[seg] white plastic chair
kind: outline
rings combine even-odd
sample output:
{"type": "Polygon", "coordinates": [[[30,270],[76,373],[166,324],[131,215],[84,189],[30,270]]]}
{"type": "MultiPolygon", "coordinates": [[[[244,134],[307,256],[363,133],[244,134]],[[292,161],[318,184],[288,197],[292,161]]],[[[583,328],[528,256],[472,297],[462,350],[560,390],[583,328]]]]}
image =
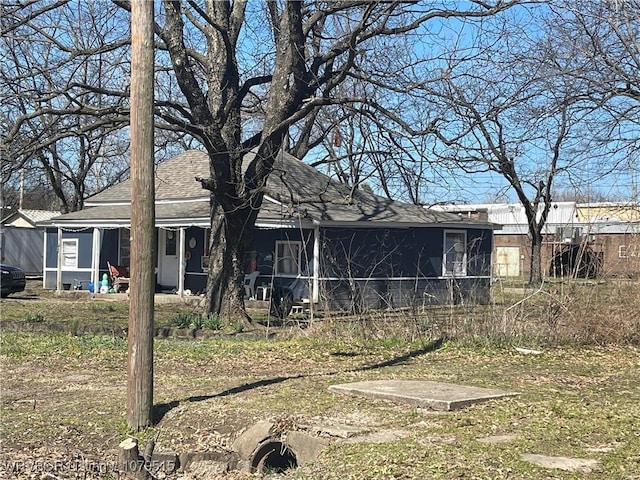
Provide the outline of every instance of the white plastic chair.
{"type": "Polygon", "coordinates": [[[257,278],[260,274],[260,271],[255,271],[245,275],[244,279],[245,297],[248,299],[255,299],[255,283],[257,278]]]}

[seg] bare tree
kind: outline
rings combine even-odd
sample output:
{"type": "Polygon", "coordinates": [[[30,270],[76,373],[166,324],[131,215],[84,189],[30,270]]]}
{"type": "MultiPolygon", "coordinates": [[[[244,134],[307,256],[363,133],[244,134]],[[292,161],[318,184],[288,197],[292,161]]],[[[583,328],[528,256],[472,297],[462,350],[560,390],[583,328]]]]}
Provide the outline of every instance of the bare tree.
{"type": "Polygon", "coordinates": [[[177,83],[183,95],[183,103],[166,103],[160,115],[165,121],[184,129],[200,140],[210,156],[211,177],[200,181],[211,193],[211,251],[218,253],[210,265],[207,293],[209,310],[235,319],[248,320],[243,308],[242,281],[243,252],[248,249],[266,180],[272,172],[275,159],[290,132],[321,107],[341,103],[365,105],[378,115],[398,119],[384,107],[382,97],[371,98],[358,92],[354,95],[338,92],[338,87],[350,77],[375,86],[377,91],[394,91],[389,71],[384,76],[366,71],[367,62],[384,48],[384,39],[403,35],[419,29],[425,22],[450,17],[470,18],[492,15],[510,7],[516,2],[470,2],[470,11],[454,8],[446,9],[407,2],[334,2],[324,3],[288,1],[263,3],[208,1],[201,5],[194,2],[181,3],[164,0],[164,23],[159,23],[156,31],[168,53],[177,83]],[[255,155],[243,170],[243,161],[250,151],[255,155]],[[250,118],[243,116],[246,107],[250,113],[250,118]],[[252,56],[245,54],[246,47],[252,50],[252,56]]]}
{"type": "Polygon", "coordinates": [[[2,3],[2,50],[7,53],[1,59],[0,82],[3,108],[0,147],[3,151],[2,180],[5,185],[22,169],[28,172],[27,183],[37,184],[41,177],[45,178],[58,199],[61,210],[72,211],[81,208],[85,197],[121,179],[127,168],[128,143],[122,133],[127,120],[125,69],[116,50],[128,43],[128,24],[116,15],[117,9],[106,10],[98,3],[71,3],[28,2],[24,5],[2,3]],[[124,92],[117,97],[110,94],[116,91],[124,92]]]}
{"type": "MultiPolygon", "coordinates": [[[[604,183],[611,185],[611,189],[595,194],[623,198],[638,202],[640,193],[640,173],[638,158],[640,147],[637,131],[640,117],[640,5],[636,0],[604,0],[599,2],[581,1],[568,3],[564,2],[551,2],[551,13],[547,25],[552,48],[549,53],[549,62],[559,74],[579,80],[584,87],[582,94],[590,99],[600,112],[598,121],[591,124],[589,131],[590,146],[602,152],[600,158],[607,157],[607,161],[592,161],[590,167],[601,177],[616,178],[604,183]]],[[[577,190],[593,189],[593,184],[576,185],[577,190]]]]}
{"type": "MultiPolygon", "coordinates": [[[[393,39],[409,39],[419,43],[438,36],[426,27],[455,19],[474,21],[501,13],[520,2],[513,0],[470,1],[462,5],[403,1],[275,1],[263,2],[206,0],[202,2],[164,0],[155,7],[156,65],[156,125],[162,129],[195,138],[209,152],[211,176],[199,180],[211,194],[211,250],[217,253],[210,263],[206,308],[229,319],[249,321],[243,306],[243,255],[249,246],[266,179],[271,175],[277,152],[292,145],[302,154],[319,144],[320,137],[310,130],[321,110],[331,105],[346,104],[382,124],[395,125],[414,135],[422,128],[403,119],[402,96],[416,85],[416,75],[410,62],[423,63],[424,46],[402,68],[402,57],[389,54],[393,39]],[[358,89],[339,88],[348,81],[360,84],[358,89]]],[[[121,16],[131,9],[127,0],[113,0],[121,9],[112,12],[104,3],[38,2],[5,10],[3,17],[3,35],[25,45],[49,47],[56,55],[40,73],[46,86],[44,99],[31,77],[33,69],[9,76],[27,78],[26,88],[20,88],[30,102],[26,108],[17,101],[2,140],[15,166],[21,137],[31,160],[48,146],[36,142],[36,131],[44,139],[55,137],[53,128],[70,114],[92,118],[85,128],[116,128],[128,115],[128,83],[129,33],[121,16]],[[94,43],[81,42],[71,25],[81,24],[88,28],[105,23],[94,43]],[[82,79],[74,75],[79,65],[95,66],[95,75],[82,79]],[[90,4],[107,15],[68,18],[72,13],[91,9],[90,4]],[[96,75],[110,69],[109,79],[96,75]],[[27,33],[38,40],[28,44],[27,33]],[[73,45],[66,45],[66,39],[77,39],[73,45]],[[57,36],[56,27],[65,30],[57,36]]]]}
{"type": "Polygon", "coordinates": [[[552,194],[557,180],[580,175],[578,167],[584,158],[584,133],[594,113],[594,107],[583,95],[583,81],[560,75],[539,58],[549,58],[549,39],[544,36],[537,38],[522,36],[514,40],[513,34],[504,36],[509,42],[494,41],[501,35],[492,36],[492,45],[476,44],[471,61],[462,61],[453,55],[444,67],[438,80],[425,85],[426,98],[440,104],[442,113],[435,129],[443,145],[438,154],[458,167],[462,173],[474,175],[493,173],[503,178],[515,194],[525,211],[531,247],[529,282],[536,283],[542,282],[541,250],[544,229],[552,203],[552,194]]]}
{"type": "Polygon", "coordinates": [[[448,181],[439,175],[446,167],[428,154],[433,144],[433,136],[427,124],[414,130],[430,133],[417,135],[392,121],[382,122],[375,113],[364,108],[355,109],[349,105],[337,105],[322,110],[315,121],[321,125],[320,131],[324,132],[321,143],[324,155],[310,162],[313,166],[322,170],[340,182],[350,185],[352,189],[368,189],[379,193],[390,199],[401,199],[417,205],[425,205],[431,195],[430,187],[436,184],[441,187],[448,181]]]}
{"type": "MultiPolygon", "coordinates": [[[[81,209],[87,196],[97,193],[127,177],[129,173],[129,136],[126,129],[129,121],[129,100],[130,40],[128,14],[109,2],[59,2],[44,2],[2,3],[0,46],[5,54],[0,57],[0,100],[3,106],[0,116],[0,147],[3,159],[1,169],[3,188],[15,188],[23,176],[25,191],[41,191],[45,184],[56,199],[47,203],[65,212],[81,209]]],[[[165,131],[156,138],[157,157],[162,158],[173,153],[172,147],[184,137],[184,133],[165,131]]]]}

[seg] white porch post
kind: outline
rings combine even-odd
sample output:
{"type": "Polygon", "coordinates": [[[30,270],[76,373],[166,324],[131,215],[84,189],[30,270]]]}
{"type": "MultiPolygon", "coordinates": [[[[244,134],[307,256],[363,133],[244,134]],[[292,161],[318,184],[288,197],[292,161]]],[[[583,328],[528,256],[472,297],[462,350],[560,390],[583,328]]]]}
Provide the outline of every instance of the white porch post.
{"type": "Polygon", "coordinates": [[[184,227],[179,228],[179,257],[178,255],[179,262],[179,266],[178,293],[180,297],[184,297],[184,288],[185,266],[185,248],[186,244],[185,240],[186,232],[184,227]]]}
{"type": "Polygon", "coordinates": [[[314,233],[313,256],[313,275],[312,302],[316,305],[319,301],[319,272],[320,250],[320,233],[319,224],[315,223],[314,226],[314,233]]]}
{"type": "Polygon", "coordinates": [[[101,241],[100,243],[101,236],[101,232],[99,228],[93,228],[92,249],[92,254],[91,277],[91,281],[94,286],[94,293],[96,293],[100,279],[99,274],[100,249],[101,241]]]}
{"type": "Polygon", "coordinates": [[[47,278],[47,245],[48,235],[46,227],[44,230],[43,243],[43,268],[42,275],[43,273],[42,288],[46,290],[47,282],[46,284],[47,278]]]}
{"type": "Polygon", "coordinates": [[[56,279],[56,291],[59,292],[62,290],[62,265],[63,261],[62,242],[62,229],[58,226],[57,233],[57,256],[56,279]]]}

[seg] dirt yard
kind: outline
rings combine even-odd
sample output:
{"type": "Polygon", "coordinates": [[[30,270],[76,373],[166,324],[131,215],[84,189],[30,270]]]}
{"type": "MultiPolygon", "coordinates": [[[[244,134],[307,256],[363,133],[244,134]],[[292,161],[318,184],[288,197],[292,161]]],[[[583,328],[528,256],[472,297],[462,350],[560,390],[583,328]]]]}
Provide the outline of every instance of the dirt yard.
{"type": "MultiPolygon", "coordinates": [[[[175,479],[248,478],[362,479],[415,478],[535,479],[564,478],[640,479],[640,349],[630,346],[607,347],[571,345],[542,348],[540,355],[519,352],[514,344],[473,345],[449,340],[433,345],[432,339],[366,338],[358,334],[333,336],[323,324],[302,330],[295,326],[282,327],[259,335],[223,335],[201,340],[164,339],[155,341],[154,394],[156,425],[135,435],[141,446],[156,437],[155,453],[192,456],[189,468],[172,472],[164,461],[153,463],[155,477],[175,479]],[[424,379],[517,391],[521,396],[492,401],[453,412],[440,412],[384,401],[345,396],[328,391],[329,385],[371,379],[424,379]],[[251,474],[229,469],[219,460],[233,450],[233,443],[249,428],[267,420],[274,436],[285,439],[294,432],[319,439],[324,446],[297,467],[251,474]],[[538,455],[588,460],[571,468],[540,466],[529,460],[538,455]]],[[[118,464],[118,444],[128,436],[125,407],[127,343],[123,336],[3,330],[0,344],[2,441],[0,478],[113,479],[127,478],[118,464]]],[[[65,302],[53,305],[37,299],[8,299],[0,304],[1,321],[35,321],[20,308],[42,312],[41,324],[55,316],[71,315],[79,306],[65,302]]],[[[94,303],[92,308],[101,315],[105,307],[94,303]]]]}

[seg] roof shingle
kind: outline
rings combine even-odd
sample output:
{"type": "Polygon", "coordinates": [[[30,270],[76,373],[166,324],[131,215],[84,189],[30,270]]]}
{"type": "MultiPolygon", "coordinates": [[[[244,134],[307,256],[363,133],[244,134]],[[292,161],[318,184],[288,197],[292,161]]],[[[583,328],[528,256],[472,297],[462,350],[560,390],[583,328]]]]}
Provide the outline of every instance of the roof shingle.
{"type": "MultiPolygon", "coordinates": [[[[486,227],[489,223],[475,220],[462,219],[456,214],[431,210],[421,207],[391,200],[360,190],[352,192],[350,186],[336,182],[309,165],[286,153],[281,153],[274,164],[274,170],[268,179],[265,189],[265,198],[257,221],[273,221],[279,217],[297,217],[324,222],[350,223],[367,221],[372,222],[414,224],[437,223],[478,225],[486,227]]],[[[205,151],[190,150],[159,164],[156,169],[155,189],[156,199],[156,219],[159,223],[183,220],[187,225],[197,219],[203,221],[208,220],[208,208],[209,192],[202,187],[195,177],[209,178],[209,157],[205,151]]],[[[130,181],[126,180],[88,199],[85,203],[89,208],[59,217],[53,223],[58,224],[69,222],[105,220],[126,220],[130,218],[130,181]]],[[[244,171],[256,156],[251,152],[244,158],[243,167],[244,171]]]]}

